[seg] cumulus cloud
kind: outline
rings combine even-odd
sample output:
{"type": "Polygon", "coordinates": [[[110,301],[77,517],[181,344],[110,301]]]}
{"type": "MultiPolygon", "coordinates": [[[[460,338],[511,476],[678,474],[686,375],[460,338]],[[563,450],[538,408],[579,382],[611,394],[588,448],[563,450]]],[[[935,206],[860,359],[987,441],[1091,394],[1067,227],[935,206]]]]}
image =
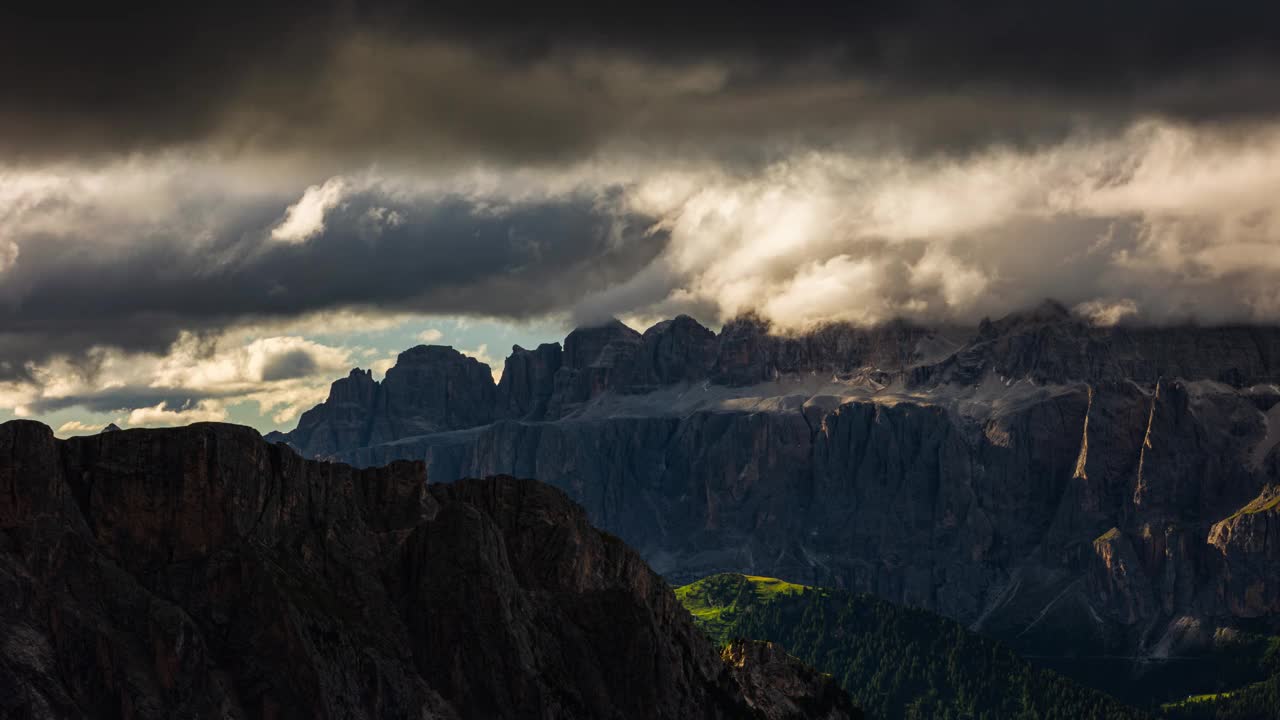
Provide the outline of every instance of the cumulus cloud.
{"type": "MultiPolygon", "coordinates": [[[[163,353],[185,331],[208,333],[243,324],[264,324],[338,313],[402,315],[416,313],[532,316],[563,309],[587,293],[611,285],[635,273],[661,251],[666,236],[648,232],[652,222],[622,208],[618,190],[605,186],[561,185],[555,188],[501,194],[481,186],[365,176],[344,179],[345,201],[325,211],[322,229],[302,243],[285,243],[269,237],[287,203],[280,192],[240,181],[249,168],[205,170],[196,183],[182,163],[136,161],[119,166],[67,172],[45,182],[45,173],[12,172],[20,199],[0,221],[0,234],[14,238],[23,252],[21,264],[0,286],[0,377],[28,374],[27,363],[102,345],[163,353]],[[553,282],[568,275],[574,282],[553,282]]],[[[287,222],[293,239],[314,229],[287,222]]]]}
{"type": "Polygon", "coordinates": [[[1191,126],[1144,121],[1118,137],[1078,137],[1045,148],[1000,147],[965,159],[808,152],[748,175],[715,171],[665,174],[639,182],[629,198],[640,212],[658,217],[671,238],[655,276],[587,298],[578,308],[579,319],[629,312],[668,314],[685,309],[722,318],[748,310],[758,310],[783,328],[796,328],[832,320],[871,324],[902,316],[926,322],[973,323],[1054,297],[1085,308],[1102,323],[1126,317],[1149,322],[1279,321],[1280,223],[1271,201],[1280,190],[1280,126],[1258,128],[1243,138],[1191,126]]]}
{"type": "Polygon", "coordinates": [[[417,334],[417,339],[426,344],[432,344],[437,342],[443,338],[443,334],[440,330],[433,328],[429,328],[417,334]]]}
{"type": "Polygon", "coordinates": [[[170,408],[167,403],[162,402],[153,407],[138,408],[129,413],[125,423],[130,427],[168,427],[183,426],[200,422],[218,422],[227,420],[226,410],[211,403],[203,402],[190,406],[170,408]]]}
{"type": "Polygon", "coordinates": [[[1138,316],[1138,307],[1136,302],[1126,297],[1115,301],[1094,300],[1081,303],[1073,308],[1074,313],[1090,320],[1094,325],[1102,327],[1111,327],[1119,324],[1127,318],[1138,316]]]}
{"type": "Polygon", "coordinates": [[[0,239],[0,275],[15,265],[18,259],[19,249],[15,242],[0,239]]]}
{"type": "Polygon", "coordinates": [[[100,424],[88,424],[78,421],[73,420],[64,423],[57,428],[56,434],[60,436],[79,435],[83,435],[92,434],[100,432],[106,427],[106,423],[100,424]]]}
{"type": "MultiPolygon", "coordinates": [[[[274,240],[290,244],[303,243],[324,231],[324,223],[325,213],[338,205],[342,198],[345,185],[342,178],[331,178],[322,185],[314,185],[309,187],[295,204],[289,206],[281,223],[272,229],[270,237],[274,240]]],[[[377,208],[372,208],[368,211],[376,214],[377,208]]]]}
{"type": "Polygon", "coordinates": [[[330,382],[355,364],[351,350],[343,347],[329,346],[297,336],[253,337],[254,329],[242,329],[208,337],[184,333],[165,354],[155,355],[99,347],[78,358],[60,356],[47,362],[31,364],[29,379],[0,382],[0,407],[20,409],[19,415],[38,415],[78,408],[90,413],[120,415],[122,424],[156,426],[168,421],[183,422],[228,418],[230,406],[249,403],[277,423],[287,422],[325,397],[330,382]]]}
{"type": "MultiPolygon", "coordinates": [[[[700,162],[658,167],[614,158],[556,170],[395,175],[366,170],[284,192],[243,180],[247,169],[213,164],[194,175],[172,158],[57,174],[9,171],[0,233],[19,242],[23,257],[0,285],[0,377],[31,382],[60,356],[82,366],[110,365],[110,350],[194,359],[186,347],[246,326],[276,338],[394,326],[417,312],[521,318],[568,311],[584,322],[612,315],[659,317],[686,311],[712,323],[748,310],[760,311],[784,329],[833,320],[870,324],[901,316],[927,322],[972,323],[1053,297],[1088,309],[1099,321],[1280,321],[1280,222],[1271,205],[1280,188],[1280,123],[1229,134],[1199,126],[1144,120],[1118,136],[1086,134],[1038,147],[999,146],[960,158],[850,149],[801,150],[751,173],[700,162]],[[343,200],[324,211],[323,229],[301,244],[283,243],[269,237],[302,198],[325,196],[326,185],[341,186],[343,200]]],[[[262,385],[343,369],[314,347],[255,345],[239,357],[157,369],[162,381],[133,397],[148,407],[208,398],[217,371],[262,385]],[[205,395],[171,394],[183,376],[200,379],[205,395]]],[[[49,385],[39,398],[9,406],[44,406],[76,395],[49,385]]],[[[420,341],[439,341],[429,328],[420,341]]]]}

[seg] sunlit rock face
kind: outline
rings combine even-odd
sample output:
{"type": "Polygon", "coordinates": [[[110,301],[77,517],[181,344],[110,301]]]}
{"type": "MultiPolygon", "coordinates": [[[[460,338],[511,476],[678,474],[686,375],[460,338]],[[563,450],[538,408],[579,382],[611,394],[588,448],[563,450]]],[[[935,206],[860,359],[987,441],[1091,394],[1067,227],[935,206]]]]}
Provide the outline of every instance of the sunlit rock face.
{"type": "Polygon", "coordinates": [[[1269,327],[1096,327],[1052,303],[969,330],[921,328],[899,323],[868,329],[832,325],[798,336],[775,336],[758,317],[739,318],[717,335],[681,317],[637,335],[615,324],[573,334],[562,352],[554,345],[513,353],[504,380],[493,422],[342,448],[328,455],[363,467],[406,458],[424,460],[433,481],[501,472],[544,479],[583,503],[593,520],[635,546],[662,574],[681,583],[716,571],[737,571],[873,592],[894,601],[929,608],[1036,652],[1168,654],[1245,619],[1275,622],[1270,507],[1262,498],[1280,479],[1280,329],[1269,327]]]}
{"type": "Polygon", "coordinates": [[[831,676],[817,672],[786,653],[783,648],[771,642],[737,639],[723,649],[721,656],[745,691],[748,703],[755,709],[759,709],[767,720],[790,720],[806,717],[831,718],[863,718],[831,676]]]}
{"type": "MultiPolygon", "coordinates": [[[[1233,615],[1249,618],[1268,618],[1280,613],[1280,487],[1273,484],[1269,486],[1255,499],[1227,518],[1212,526],[1208,542],[1220,553],[1223,570],[1219,580],[1218,595],[1233,615]]],[[[1270,462],[1280,461],[1280,455],[1272,453],[1270,462]]]]}
{"type": "Polygon", "coordinates": [[[267,444],[250,428],[210,423],[169,430],[130,430],[59,441],[44,424],[17,420],[0,425],[0,684],[0,716],[27,718],[364,718],[417,720],[471,718],[851,718],[848,697],[815,680],[815,671],[770,662],[757,672],[750,658],[730,668],[676,600],[669,586],[620,540],[589,525],[585,512],[560,491],[536,481],[501,477],[428,486],[421,463],[402,462],[371,470],[307,460],[280,444],[267,444]]]}

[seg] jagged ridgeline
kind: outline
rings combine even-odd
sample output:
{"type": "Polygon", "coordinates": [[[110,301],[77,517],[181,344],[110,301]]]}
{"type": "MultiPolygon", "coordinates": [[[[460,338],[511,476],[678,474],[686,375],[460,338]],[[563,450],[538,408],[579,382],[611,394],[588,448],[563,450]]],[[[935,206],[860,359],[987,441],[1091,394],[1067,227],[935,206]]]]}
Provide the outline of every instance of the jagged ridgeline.
{"type": "Polygon", "coordinates": [[[1264,679],[1257,671],[1241,672],[1232,656],[1240,638],[1280,633],[1280,328],[1272,326],[1098,327],[1049,301],[1039,307],[969,328],[823,326],[802,334],[778,334],[757,317],[738,318],[716,333],[683,316],[638,333],[618,322],[575,330],[560,344],[513,350],[496,385],[486,367],[448,348],[407,350],[381,383],[362,371],[335,382],[328,401],[305,414],[293,432],[273,436],[306,454],[366,466],[421,459],[434,482],[502,473],[548,481],[582,504],[595,524],[621,537],[670,582],[681,584],[724,571],[785,578],[810,585],[845,588],[938,613],[1079,680],[1145,707],[1199,693],[1217,693],[1264,679]]]}
{"type": "Polygon", "coordinates": [[[550,485],[507,477],[426,485],[421,462],[365,470],[302,459],[285,446],[266,444],[252,429],[215,423],[165,430],[125,430],[61,441],[43,424],[14,420],[0,425],[0,718],[28,720],[300,720],[318,718],[353,720],[854,720],[862,716],[835,683],[773,647],[747,644],[723,655],[694,625],[665,582],[619,539],[590,526],[582,509],[550,485]]]}
{"type": "Polygon", "coordinates": [[[1000,643],[982,637],[955,623],[921,610],[900,607],[867,595],[799,585],[776,579],[722,573],[676,589],[676,594],[698,623],[717,643],[728,643],[739,637],[779,642],[800,659],[833,676],[873,718],[888,720],[1139,720],[1153,717],[1050,671],[1037,669],[1000,643]]]}

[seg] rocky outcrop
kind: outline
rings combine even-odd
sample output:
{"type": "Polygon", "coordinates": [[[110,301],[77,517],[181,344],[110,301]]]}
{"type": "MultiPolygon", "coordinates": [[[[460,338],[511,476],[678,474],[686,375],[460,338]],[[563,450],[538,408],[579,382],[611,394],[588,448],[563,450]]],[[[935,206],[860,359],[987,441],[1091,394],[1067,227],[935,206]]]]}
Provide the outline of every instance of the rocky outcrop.
{"type": "Polygon", "coordinates": [[[562,365],[555,375],[552,395],[546,417],[553,419],[570,414],[592,399],[612,389],[628,387],[636,371],[636,363],[642,342],[640,334],[618,321],[614,320],[604,325],[576,329],[565,338],[562,365]]]}
{"type": "Polygon", "coordinates": [[[373,438],[373,427],[379,420],[381,385],[372,378],[372,371],[355,368],[344,378],[335,381],[325,402],[303,413],[296,429],[287,435],[288,441],[307,456],[320,457],[351,447],[358,447],[369,444],[373,438]]]}
{"type": "Polygon", "coordinates": [[[721,656],[731,669],[739,685],[743,687],[748,703],[754,708],[760,709],[768,720],[792,720],[798,718],[845,718],[862,716],[831,676],[820,673],[787,654],[781,647],[772,642],[748,640],[735,640],[725,647],[721,656]]]}
{"type": "Polygon", "coordinates": [[[667,585],[618,539],[591,528],[583,511],[557,490],[533,481],[497,478],[427,486],[420,462],[368,469],[304,460],[282,445],[269,445],[247,428],[207,423],[174,430],[131,430],[60,441],[42,424],[15,420],[0,426],[0,688],[0,715],[27,718],[711,718],[772,717],[767,699],[750,709],[734,676],[679,606],[667,585]]]}
{"type": "Polygon", "coordinates": [[[536,350],[530,351],[516,345],[506,361],[501,379],[497,387],[497,407],[495,413],[497,417],[536,420],[546,417],[555,386],[556,373],[561,369],[562,353],[559,343],[539,345],[536,350]]]}
{"type": "Polygon", "coordinates": [[[309,457],[327,457],[348,449],[393,441],[399,438],[483,425],[494,420],[498,395],[489,366],[446,346],[418,346],[401,353],[382,381],[375,381],[370,370],[353,369],[348,376],[333,383],[327,401],[302,414],[296,429],[288,433],[273,433],[269,439],[288,443],[309,457]]]}
{"type": "Polygon", "coordinates": [[[489,366],[448,347],[436,346],[418,346],[400,354],[395,365],[388,370],[380,388],[385,416],[385,426],[375,425],[370,442],[383,442],[402,437],[475,426],[490,422],[494,417],[496,389],[489,366]]]}
{"type": "Polygon", "coordinates": [[[1280,382],[1280,328],[1272,326],[1174,326],[1166,327],[1132,326],[1096,327],[1051,300],[1032,310],[1013,314],[996,321],[982,321],[975,336],[957,353],[936,364],[915,368],[912,380],[919,385],[941,382],[974,382],[990,371],[1007,378],[1028,378],[1041,382],[1100,381],[1154,383],[1163,378],[1218,381],[1235,386],[1280,382]]]}
{"type": "Polygon", "coordinates": [[[1096,562],[1088,579],[1093,596],[1097,601],[1097,605],[1121,623],[1130,626],[1155,616],[1156,605],[1151,593],[1153,587],[1141,561],[1127,537],[1116,528],[1112,528],[1095,540],[1093,544],[1096,562]]]}
{"type": "Polygon", "coordinates": [[[715,362],[718,344],[716,335],[686,314],[673,319],[660,322],[646,330],[642,337],[642,346],[636,372],[631,382],[631,392],[642,392],[678,383],[703,381],[707,378],[715,362]]]}
{"type": "Polygon", "coordinates": [[[749,314],[730,321],[722,330],[713,377],[716,382],[736,387],[773,380],[782,376],[805,374],[849,374],[862,372],[886,379],[902,372],[926,359],[925,348],[936,343],[947,343],[938,332],[898,321],[870,328],[863,328],[837,323],[824,325],[803,334],[788,336],[773,334],[769,323],[756,315],[749,314]]]}
{"type": "Polygon", "coordinates": [[[1280,613],[1280,487],[1274,486],[1268,487],[1255,499],[1229,517],[1215,524],[1209,533],[1209,542],[1221,555],[1223,570],[1218,591],[1222,600],[1234,615],[1247,618],[1273,617],[1280,613]]]}

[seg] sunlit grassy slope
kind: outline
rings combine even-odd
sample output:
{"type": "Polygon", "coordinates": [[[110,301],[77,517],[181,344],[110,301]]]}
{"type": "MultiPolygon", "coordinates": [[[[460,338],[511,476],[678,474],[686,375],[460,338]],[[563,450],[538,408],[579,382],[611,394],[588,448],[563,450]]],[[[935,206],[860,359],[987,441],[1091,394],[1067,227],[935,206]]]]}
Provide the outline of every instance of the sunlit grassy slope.
{"type": "Polygon", "coordinates": [[[1171,720],[1274,720],[1280,717],[1280,637],[1271,637],[1264,640],[1267,646],[1261,660],[1261,668],[1270,675],[1269,679],[1247,685],[1231,691],[1211,694],[1194,695],[1180,701],[1164,705],[1161,710],[1171,720]]]}
{"type": "Polygon", "coordinates": [[[976,635],[956,623],[924,611],[899,607],[870,596],[799,585],[778,579],[722,573],[677,589],[676,594],[701,627],[719,643],[738,637],[775,641],[815,668],[833,675],[871,718],[898,718],[948,720],[1125,720],[1150,717],[1101,693],[1080,686],[1052,672],[1035,669],[1001,644],[976,635]]]}

